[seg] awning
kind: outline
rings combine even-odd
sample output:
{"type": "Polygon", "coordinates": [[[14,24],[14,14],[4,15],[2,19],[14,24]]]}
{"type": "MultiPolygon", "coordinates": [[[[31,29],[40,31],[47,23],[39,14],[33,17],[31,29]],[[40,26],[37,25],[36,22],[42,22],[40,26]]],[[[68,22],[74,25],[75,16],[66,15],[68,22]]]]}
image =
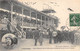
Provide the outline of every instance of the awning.
{"type": "Polygon", "coordinates": [[[51,9],[45,9],[41,12],[46,13],[56,13],[56,11],[51,9]]]}

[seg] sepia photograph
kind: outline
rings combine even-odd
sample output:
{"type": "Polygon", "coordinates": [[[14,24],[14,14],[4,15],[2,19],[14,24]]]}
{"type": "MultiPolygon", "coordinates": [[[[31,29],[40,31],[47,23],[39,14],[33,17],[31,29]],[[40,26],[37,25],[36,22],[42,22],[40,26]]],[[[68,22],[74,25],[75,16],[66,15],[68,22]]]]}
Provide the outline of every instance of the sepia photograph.
{"type": "Polygon", "coordinates": [[[80,49],[80,0],[0,0],[0,51],[79,51],[80,49]]]}

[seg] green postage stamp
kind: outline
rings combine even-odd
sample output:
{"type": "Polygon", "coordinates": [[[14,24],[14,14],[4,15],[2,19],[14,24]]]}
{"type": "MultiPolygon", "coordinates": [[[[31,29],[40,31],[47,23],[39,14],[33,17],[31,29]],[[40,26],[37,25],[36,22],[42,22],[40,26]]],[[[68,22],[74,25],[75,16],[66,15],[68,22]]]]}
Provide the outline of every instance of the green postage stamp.
{"type": "Polygon", "coordinates": [[[80,13],[71,13],[73,14],[69,14],[69,18],[70,26],[80,26],[80,13]]]}

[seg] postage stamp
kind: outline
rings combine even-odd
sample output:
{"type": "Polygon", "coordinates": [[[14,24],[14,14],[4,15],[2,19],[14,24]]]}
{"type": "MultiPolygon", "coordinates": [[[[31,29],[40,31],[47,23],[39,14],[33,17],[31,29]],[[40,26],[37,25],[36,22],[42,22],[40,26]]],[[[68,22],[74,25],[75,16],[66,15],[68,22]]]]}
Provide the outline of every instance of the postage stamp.
{"type": "Polygon", "coordinates": [[[70,14],[69,17],[70,21],[69,19],[70,25],[71,26],[80,26],[80,13],[72,13],[74,14],[70,14]]]}

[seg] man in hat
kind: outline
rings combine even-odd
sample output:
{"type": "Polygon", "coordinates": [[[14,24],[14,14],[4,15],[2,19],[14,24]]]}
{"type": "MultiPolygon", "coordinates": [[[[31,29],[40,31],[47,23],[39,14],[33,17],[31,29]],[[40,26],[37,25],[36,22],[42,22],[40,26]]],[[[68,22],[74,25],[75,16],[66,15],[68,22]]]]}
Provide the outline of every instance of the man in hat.
{"type": "Polygon", "coordinates": [[[53,37],[52,34],[52,30],[50,28],[47,30],[49,34],[49,44],[52,44],[53,37]]]}
{"type": "Polygon", "coordinates": [[[3,15],[3,20],[2,18],[1,22],[6,25],[3,29],[4,30],[10,29],[8,28],[11,27],[7,25],[9,25],[9,18],[8,20],[7,15],[3,15]]]}
{"type": "Polygon", "coordinates": [[[38,28],[34,30],[34,36],[35,44],[34,44],[36,47],[39,37],[39,29],[38,28]]]}

